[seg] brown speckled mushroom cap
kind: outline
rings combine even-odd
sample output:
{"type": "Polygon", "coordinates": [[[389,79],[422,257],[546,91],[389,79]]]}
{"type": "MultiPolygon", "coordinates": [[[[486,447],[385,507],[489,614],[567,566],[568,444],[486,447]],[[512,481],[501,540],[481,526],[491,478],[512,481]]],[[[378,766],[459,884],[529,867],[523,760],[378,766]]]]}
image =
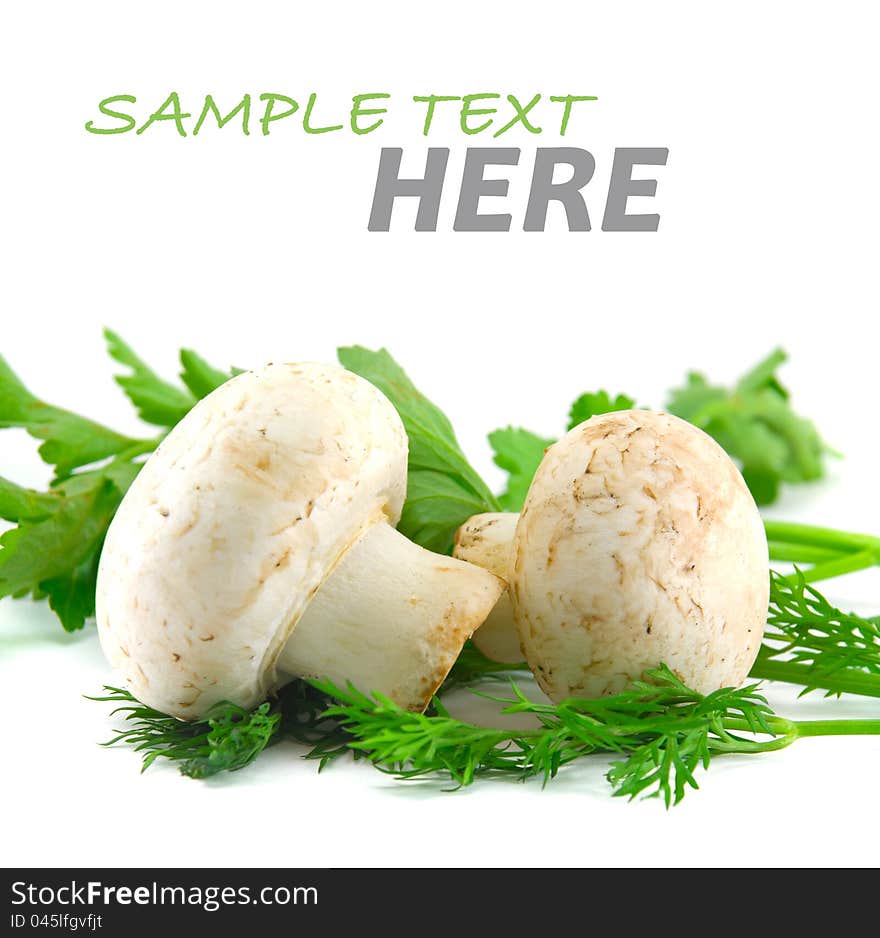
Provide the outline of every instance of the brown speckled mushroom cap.
{"type": "Polygon", "coordinates": [[[370,383],[336,366],[305,364],[273,364],[230,380],[194,407],[149,459],[125,497],[109,529],[100,564],[97,591],[97,624],[103,649],[139,701],[187,720],[203,714],[213,703],[224,699],[252,707],[283,682],[275,663],[309,601],[334,566],[366,528],[380,520],[397,523],[405,494],[407,443],[402,423],[389,401],[370,383]]]}
{"type": "Polygon", "coordinates": [[[721,447],[701,430],[669,414],[635,410],[599,415],[578,426],[549,449],[533,481],[514,538],[510,574],[514,614],[522,647],[541,687],[555,701],[571,696],[594,697],[616,693],[647,669],[665,663],[692,688],[704,693],[743,682],[757,654],[766,620],[769,586],[767,543],[761,518],[739,471],[721,447]]]}

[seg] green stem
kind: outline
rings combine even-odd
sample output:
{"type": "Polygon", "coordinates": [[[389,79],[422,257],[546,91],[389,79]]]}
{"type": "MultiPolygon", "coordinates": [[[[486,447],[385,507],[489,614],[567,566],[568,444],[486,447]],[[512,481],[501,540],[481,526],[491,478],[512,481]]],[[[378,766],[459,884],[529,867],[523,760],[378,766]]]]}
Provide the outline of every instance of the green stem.
{"type": "Polygon", "coordinates": [[[847,556],[845,552],[829,548],[781,542],[769,542],[769,548],[771,561],[794,563],[799,564],[817,564],[847,556]]]}
{"type": "MultiPolygon", "coordinates": [[[[775,735],[767,740],[746,740],[739,738],[728,742],[722,741],[714,741],[711,748],[716,752],[760,753],[779,750],[787,747],[800,738],[828,736],[880,735],[880,719],[849,719],[806,721],[792,721],[782,717],[772,716],[766,720],[770,731],[775,735]]],[[[723,720],[725,730],[754,732],[752,725],[745,718],[729,717],[723,720]]]]}
{"type": "Polygon", "coordinates": [[[880,720],[860,719],[843,720],[798,721],[794,723],[798,738],[820,736],[855,735],[880,735],[880,720]]]}
{"type": "Polygon", "coordinates": [[[790,522],[765,520],[764,525],[770,547],[770,560],[798,563],[813,563],[812,568],[801,571],[807,582],[815,582],[836,577],[880,564],[880,538],[870,535],[790,522]]]}
{"type": "Polygon", "coordinates": [[[851,552],[872,549],[876,554],[880,554],[880,538],[871,535],[842,531],[825,527],[780,521],[764,520],[765,529],[768,541],[807,545],[851,552]]]}
{"type": "MultiPolygon", "coordinates": [[[[801,572],[805,581],[812,583],[869,568],[878,563],[878,549],[874,547],[821,563],[801,572]]],[[[797,576],[789,576],[788,580],[794,584],[797,580],[797,576]]]]}
{"type": "MultiPolygon", "coordinates": [[[[771,739],[765,740],[744,740],[740,738],[727,743],[715,741],[712,745],[713,749],[720,752],[732,752],[757,753],[775,751],[785,748],[793,743],[800,735],[796,723],[782,717],[772,716],[767,719],[768,726],[775,735],[771,739]]],[[[725,729],[736,731],[755,732],[752,724],[744,718],[738,717],[726,717],[723,722],[725,729]]]]}
{"type": "Polygon", "coordinates": [[[864,696],[880,698],[880,675],[866,673],[852,669],[839,669],[829,673],[823,673],[810,664],[774,660],[762,654],[757,659],[750,672],[750,677],[765,680],[775,680],[811,688],[826,690],[832,693],[849,693],[864,696]]]}
{"type": "Polygon", "coordinates": [[[135,441],[132,445],[124,450],[115,457],[121,461],[129,461],[141,455],[153,452],[164,439],[167,434],[163,434],[155,438],[139,440],[135,441]]]}

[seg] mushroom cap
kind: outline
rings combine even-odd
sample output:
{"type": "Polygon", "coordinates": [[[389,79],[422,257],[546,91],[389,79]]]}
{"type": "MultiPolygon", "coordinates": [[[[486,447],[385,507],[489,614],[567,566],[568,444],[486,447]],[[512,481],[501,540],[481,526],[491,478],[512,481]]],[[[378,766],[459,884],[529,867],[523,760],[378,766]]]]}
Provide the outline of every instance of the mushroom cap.
{"type": "Polygon", "coordinates": [[[277,658],[311,598],[343,554],[369,525],[381,520],[397,523],[406,492],[407,439],[400,418],[386,397],[370,383],[338,367],[312,363],[272,364],[232,379],[196,405],[150,457],[126,495],[108,531],[99,567],[96,604],[99,635],[105,654],[141,702],[184,719],[195,719],[221,699],[253,707],[286,680],[276,670],[277,658]]]}
{"type": "Polygon", "coordinates": [[[531,485],[514,540],[510,589],[522,647],[541,687],[555,701],[571,696],[591,698],[616,693],[650,668],[666,663],[689,686],[701,693],[742,683],[754,661],[763,635],[769,596],[768,550],[762,520],[743,478],[724,450],[709,435],[680,419],[664,413],[633,410],[597,416],[574,428],[548,451],[531,485]]]}

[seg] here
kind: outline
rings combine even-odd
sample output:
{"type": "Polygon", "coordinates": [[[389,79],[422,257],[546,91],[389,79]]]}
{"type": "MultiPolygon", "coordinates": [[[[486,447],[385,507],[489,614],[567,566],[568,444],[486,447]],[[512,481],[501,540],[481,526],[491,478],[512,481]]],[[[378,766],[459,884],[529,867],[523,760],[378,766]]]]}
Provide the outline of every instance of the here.
{"type": "MultiPolygon", "coordinates": [[[[591,219],[582,191],[592,180],[596,167],[595,158],[588,150],[572,147],[548,147],[536,149],[529,194],[522,225],[523,231],[544,231],[550,202],[559,202],[564,210],[569,231],[591,231],[591,219]],[[570,177],[564,182],[553,181],[557,165],[570,167],[570,177]]],[[[399,148],[382,148],[368,227],[368,231],[389,231],[395,202],[399,198],[417,198],[418,204],[414,227],[416,231],[436,231],[449,154],[449,148],[430,147],[427,151],[424,175],[419,178],[400,178],[400,167],[403,150],[399,148]]],[[[479,207],[481,197],[507,197],[509,185],[508,178],[485,178],[486,166],[518,166],[520,148],[467,148],[453,227],[453,231],[510,231],[512,220],[511,213],[481,213],[479,207]]],[[[629,214],[626,207],[630,197],[655,197],[658,180],[651,178],[633,178],[634,166],[665,166],[669,148],[616,148],[614,154],[601,227],[603,231],[658,231],[660,217],[658,213],[629,214]]]]}

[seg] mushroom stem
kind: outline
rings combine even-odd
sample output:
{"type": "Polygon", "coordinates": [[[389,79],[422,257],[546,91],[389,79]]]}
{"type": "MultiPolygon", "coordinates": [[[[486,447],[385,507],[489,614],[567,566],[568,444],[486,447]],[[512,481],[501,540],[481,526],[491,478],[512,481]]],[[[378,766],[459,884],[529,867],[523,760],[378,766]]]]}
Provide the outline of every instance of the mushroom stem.
{"type": "Polygon", "coordinates": [[[342,557],[312,599],[279,656],[278,669],[301,678],[327,678],[342,685],[350,682],[364,691],[383,693],[403,708],[423,712],[454,663],[462,647],[497,602],[506,586],[504,581],[477,566],[419,548],[384,521],[371,526],[342,557]]]}
{"type": "MultiPolygon", "coordinates": [[[[520,517],[518,513],[507,512],[503,513],[485,513],[473,516],[458,529],[453,554],[456,558],[481,567],[502,578],[508,579],[512,545],[517,523],[520,517]]],[[[482,653],[494,661],[506,663],[522,662],[524,657],[514,619],[513,608],[509,594],[506,588],[495,606],[473,636],[474,643],[482,653]]]]}

